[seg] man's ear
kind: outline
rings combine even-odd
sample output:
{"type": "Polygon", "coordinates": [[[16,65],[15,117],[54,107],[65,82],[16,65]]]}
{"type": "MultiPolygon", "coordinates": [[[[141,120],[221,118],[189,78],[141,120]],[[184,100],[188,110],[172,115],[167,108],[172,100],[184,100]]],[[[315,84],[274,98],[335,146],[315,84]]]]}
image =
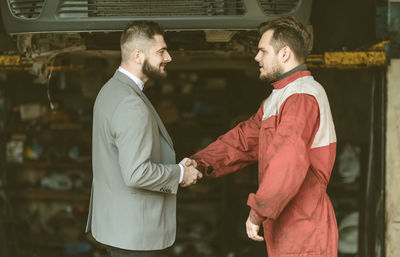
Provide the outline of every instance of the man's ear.
{"type": "Polygon", "coordinates": [[[142,64],[144,61],[144,54],[142,50],[136,49],[132,52],[132,53],[131,57],[134,62],[138,64],[142,64]]]}
{"type": "Polygon", "coordinates": [[[292,54],[292,52],[290,48],[291,47],[285,46],[279,51],[279,56],[280,58],[282,63],[284,63],[288,62],[292,54]]]}

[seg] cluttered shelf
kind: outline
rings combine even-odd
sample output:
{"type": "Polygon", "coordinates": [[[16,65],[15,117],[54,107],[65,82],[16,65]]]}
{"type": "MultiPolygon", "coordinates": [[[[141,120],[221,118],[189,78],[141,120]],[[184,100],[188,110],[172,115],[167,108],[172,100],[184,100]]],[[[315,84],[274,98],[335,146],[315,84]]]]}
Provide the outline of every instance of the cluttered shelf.
{"type": "Polygon", "coordinates": [[[22,167],[31,168],[48,168],[87,169],[91,167],[91,137],[89,133],[85,133],[80,130],[74,130],[74,133],[62,134],[63,135],[48,133],[13,133],[7,136],[6,151],[6,161],[7,167],[14,168],[22,167]]]}
{"type": "Polygon", "coordinates": [[[90,194],[90,190],[85,189],[75,190],[67,190],[59,191],[47,189],[29,189],[27,190],[20,190],[22,191],[10,190],[8,191],[11,198],[25,200],[89,200],[90,194]]]}

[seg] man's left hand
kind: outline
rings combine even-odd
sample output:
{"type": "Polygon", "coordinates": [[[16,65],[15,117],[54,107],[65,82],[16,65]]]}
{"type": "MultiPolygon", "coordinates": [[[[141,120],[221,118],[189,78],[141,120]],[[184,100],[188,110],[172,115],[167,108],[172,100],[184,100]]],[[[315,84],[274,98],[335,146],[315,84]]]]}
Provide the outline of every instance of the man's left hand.
{"type": "Polygon", "coordinates": [[[255,241],[260,241],[258,242],[264,241],[264,238],[259,235],[258,235],[260,228],[260,224],[256,224],[256,222],[255,221],[251,219],[250,214],[246,222],[246,231],[249,238],[255,241]]]}

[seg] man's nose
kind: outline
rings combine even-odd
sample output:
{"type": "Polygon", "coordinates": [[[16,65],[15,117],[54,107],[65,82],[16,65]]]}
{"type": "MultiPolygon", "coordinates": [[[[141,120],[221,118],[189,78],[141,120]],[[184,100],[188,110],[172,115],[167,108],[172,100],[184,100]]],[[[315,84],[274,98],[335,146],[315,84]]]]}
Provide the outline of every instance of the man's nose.
{"type": "Polygon", "coordinates": [[[172,58],[168,52],[166,52],[164,58],[164,62],[168,62],[167,63],[172,61],[172,58]]]}
{"type": "Polygon", "coordinates": [[[260,54],[259,51],[255,57],[254,56],[255,61],[259,62],[260,60],[260,54]]]}

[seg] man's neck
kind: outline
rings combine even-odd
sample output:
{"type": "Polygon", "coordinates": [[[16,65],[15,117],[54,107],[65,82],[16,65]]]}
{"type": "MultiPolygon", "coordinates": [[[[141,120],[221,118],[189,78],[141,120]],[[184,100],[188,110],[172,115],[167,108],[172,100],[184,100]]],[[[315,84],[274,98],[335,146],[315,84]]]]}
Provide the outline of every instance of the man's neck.
{"type": "Polygon", "coordinates": [[[141,67],[134,67],[134,66],[129,64],[125,62],[121,62],[120,67],[121,67],[138,78],[145,83],[146,83],[148,79],[141,71],[141,67]]]}

